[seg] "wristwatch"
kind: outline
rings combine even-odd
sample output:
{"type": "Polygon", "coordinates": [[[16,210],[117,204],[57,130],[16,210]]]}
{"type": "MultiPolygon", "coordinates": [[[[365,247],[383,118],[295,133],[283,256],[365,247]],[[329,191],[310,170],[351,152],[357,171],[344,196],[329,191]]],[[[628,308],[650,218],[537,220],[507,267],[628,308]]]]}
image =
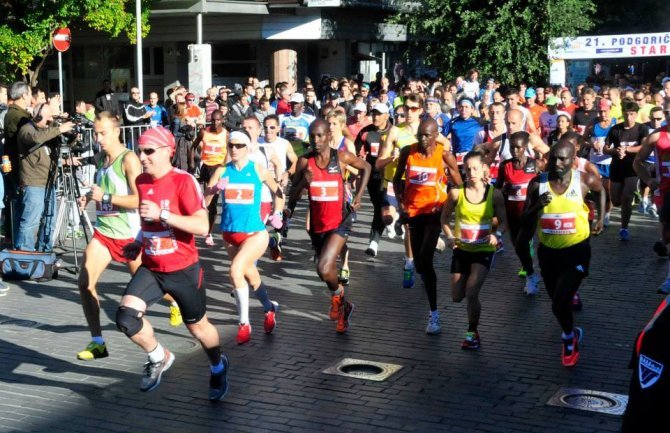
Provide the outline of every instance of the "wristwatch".
{"type": "Polygon", "coordinates": [[[110,204],[111,204],[111,194],[107,193],[104,193],[102,197],[102,203],[107,205],[110,204]]]}
{"type": "Polygon", "coordinates": [[[162,209],[160,212],[160,213],[159,217],[162,222],[167,222],[167,221],[170,217],[170,211],[166,209],[162,209]]]}

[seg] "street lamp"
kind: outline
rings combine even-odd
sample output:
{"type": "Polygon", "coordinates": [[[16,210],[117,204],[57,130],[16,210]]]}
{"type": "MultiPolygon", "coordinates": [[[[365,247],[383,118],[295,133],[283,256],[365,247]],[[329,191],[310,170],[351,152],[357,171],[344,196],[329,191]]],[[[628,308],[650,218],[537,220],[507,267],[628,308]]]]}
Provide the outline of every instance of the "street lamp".
{"type": "Polygon", "coordinates": [[[143,88],[143,69],[142,46],[142,36],[141,13],[141,0],[135,0],[136,12],[136,60],[137,72],[136,70],[137,78],[137,86],[139,90],[140,94],[142,98],[144,97],[143,88]]]}

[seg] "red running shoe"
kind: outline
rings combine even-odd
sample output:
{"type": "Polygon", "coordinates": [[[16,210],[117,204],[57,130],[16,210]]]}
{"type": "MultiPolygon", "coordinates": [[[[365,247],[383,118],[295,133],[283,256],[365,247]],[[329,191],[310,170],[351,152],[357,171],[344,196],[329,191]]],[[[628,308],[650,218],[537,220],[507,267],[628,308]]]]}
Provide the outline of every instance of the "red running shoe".
{"type": "Polygon", "coordinates": [[[264,326],[264,330],[266,334],[270,334],[276,326],[276,314],[279,308],[279,303],[272,301],[273,306],[272,310],[265,313],[264,326]]]}
{"type": "Polygon", "coordinates": [[[579,359],[579,344],[581,341],[583,334],[582,328],[576,327],[573,332],[575,334],[571,340],[563,340],[562,360],[562,364],[566,367],[574,367],[577,363],[579,359]]]}
{"type": "Polygon", "coordinates": [[[250,341],[251,330],[251,326],[247,323],[248,324],[240,324],[238,328],[238,332],[237,334],[236,341],[238,345],[244,344],[250,341]]]}

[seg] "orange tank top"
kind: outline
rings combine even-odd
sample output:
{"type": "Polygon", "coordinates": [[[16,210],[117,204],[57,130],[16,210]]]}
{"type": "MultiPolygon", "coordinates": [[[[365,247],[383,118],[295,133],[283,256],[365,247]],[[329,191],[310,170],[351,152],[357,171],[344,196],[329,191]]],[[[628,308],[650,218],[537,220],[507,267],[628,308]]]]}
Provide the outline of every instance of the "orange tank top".
{"type": "Polygon", "coordinates": [[[216,134],[206,130],[202,139],[201,161],[204,165],[211,166],[215,166],[222,165],[225,161],[227,149],[226,147],[227,143],[227,133],[225,129],[220,133],[216,134]]]}
{"type": "Polygon", "coordinates": [[[411,218],[417,215],[439,212],[447,197],[446,187],[447,179],[444,168],[443,157],[444,148],[439,143],[430,157],[425,155],[418,150],[418,144],[413,144],[407,159],[405,175],[405,189],[403,203],[406,211],[411,218]]]}

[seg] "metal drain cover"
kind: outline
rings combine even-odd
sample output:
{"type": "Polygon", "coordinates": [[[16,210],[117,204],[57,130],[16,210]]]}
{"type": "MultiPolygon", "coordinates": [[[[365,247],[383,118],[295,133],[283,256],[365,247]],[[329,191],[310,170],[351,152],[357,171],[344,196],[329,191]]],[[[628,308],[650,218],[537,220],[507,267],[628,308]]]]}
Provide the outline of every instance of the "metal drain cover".
{"type": "Polygon", "coordinates": [[[626,395],[574,388],[560,388],[558,392],[547,401],[547,405],[576,409],[621,416],[624,412],[626,408],[628,400],[628,396],[626,395]]]}
{"type": "Polygon", "coordinates": [[[402,365],[357,359],[348,358],[344,358],[332,366],[325,369],[322,373],[375,381],[384,381],[404,367],[402,365]]]}
{"type": "Polygon", "coordinates": [[[18,319],[6,319],[8,320],[1,321],[0,324],[3,325],[3,329],[10,331],[20,331],[22,330],[36,328],[42,325],[41,323],[34,321],[18,319]]]}

